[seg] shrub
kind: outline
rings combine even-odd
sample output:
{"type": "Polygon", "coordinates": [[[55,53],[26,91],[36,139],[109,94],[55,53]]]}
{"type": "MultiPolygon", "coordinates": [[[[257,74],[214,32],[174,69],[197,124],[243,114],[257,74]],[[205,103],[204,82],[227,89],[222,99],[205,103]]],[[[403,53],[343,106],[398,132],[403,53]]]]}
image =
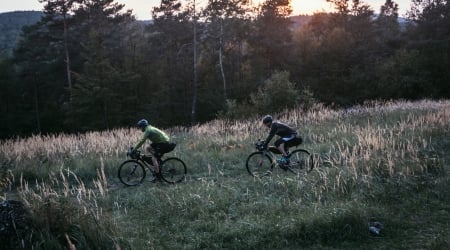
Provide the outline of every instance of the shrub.
{"type": "Polygon", "coordinates": [[[306,111],[313,107],[316,102],[312,92],[307,88],[300,90],[297,89],[294,83],[289,80],[290,74],[286,71],[278,71],[273,73],[255,93],[251,93],[249,103],[239,103],[235,100],[227,100],[226,109],[218,114],[219,118],[237,119],[244,118],[248,118],[252,116],[252,114],[276,113],[286,109],[295,108],[300,108],[306,111]]]}

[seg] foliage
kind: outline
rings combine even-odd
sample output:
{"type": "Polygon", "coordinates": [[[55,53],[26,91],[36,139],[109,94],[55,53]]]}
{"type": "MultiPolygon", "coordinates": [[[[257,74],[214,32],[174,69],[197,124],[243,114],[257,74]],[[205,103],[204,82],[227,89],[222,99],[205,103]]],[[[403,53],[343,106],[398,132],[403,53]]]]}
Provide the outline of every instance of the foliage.
{"type": "Polygon", "coordinates": [[[246,118],[267,113],[276,113],[293,106],[305,110],[311,109],[317,102],[314,97],[312,92],[307,88],[298,91],[296,84],[289,81],[289,72],[274,72],[271,77],[266,80],[263,85],[259,87],[257,91],[251,93],[249,101],[238,103],[237,100],[227,100],[225,109],[225,112],[219,112],[218,116],[225,119],[237,119],[246,118]]]}
{"type": "Polygon", "coordinates": [[[218,114],[218,118],[221,119],[227,119],[238,120],[243,118],[247,118],[252,116],[255,115],[255,107],[247,103],[238,103],[237,100],[233,99],[228,99],[226,102],[224,110],[220,111],[218,114]]]}
{"type": "Polygon", "coordinates": [[[295,85],[289,81],[289,72],[275,72],[270,78],[265,81],[263,86],[259,87],[257,92],[251,95],[251,102],[255,107],[258,113],[271,113],[278,112],[286,108],[293,106],[297,106],[297,104],[300,100],[299,92],[295,89],[295,85]]]}
{"type": "Polygon", "coordinates": [[[48,181],[54,185],[45,182],[37,183],[35,189],[30,188],[28,182],[21,180],[23,184],[20,189],[21,197],[24,202],[30,207],[33,215],[33,224],[30,230],[34,231],[25,243],[33,248],[48,249],[65,248],[67,245],[69,249],[81,248],[86,249],[92,249],[107,248],[112,249],[117,247],[120,241],[119,237],[115,235],[114,225],[110,222],[108,213],[101,208],[107,200],[104,200],[106,193],[106,180],[102,171],[98,172],[99,176],[94,182],[96,186],[96,190],[90,189],[72,172],[62,170],[58,173],[51,173],[48,177],[48,181]]]}

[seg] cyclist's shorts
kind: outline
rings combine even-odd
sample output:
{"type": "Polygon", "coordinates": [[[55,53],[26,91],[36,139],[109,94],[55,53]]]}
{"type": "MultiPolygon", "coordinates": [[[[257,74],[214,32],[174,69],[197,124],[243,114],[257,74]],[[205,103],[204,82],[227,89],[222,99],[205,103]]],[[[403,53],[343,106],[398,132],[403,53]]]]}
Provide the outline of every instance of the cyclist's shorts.
{"type": "Polygon", "coordinates": [[[284,143],[285,145],[285,147],[291,147],[299,145],[303,142],[302,138],[298,136],[294,136],[293,138],[281,138],[275,141],[275,145],[277,148],[278,146],[284,143]]]}
{"type": "Polygon", "coordinates": [[[176,146],[176,144],[174,143],[152,143],[151,146],[154,150],[155,152],[155,156],[160,157],[164,154],[169,152],[173,151],[176,146]]]}

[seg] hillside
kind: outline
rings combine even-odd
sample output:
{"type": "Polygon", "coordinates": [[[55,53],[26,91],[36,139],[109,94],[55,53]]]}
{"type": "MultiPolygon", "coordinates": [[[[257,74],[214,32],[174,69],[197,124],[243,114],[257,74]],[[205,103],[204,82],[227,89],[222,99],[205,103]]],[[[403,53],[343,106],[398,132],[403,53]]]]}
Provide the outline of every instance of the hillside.
{"type": "Polygon", "coordinates": [[[11,55],[13,48],[14,48],[21,33],[22,27],[26,25],[30,25],[34,24],[39,21],[43,13],[39,11],[16,11],[12,12],[0,13],[0,58],[11,55]]]}
{"type": "Polygon", "coordinates": [[[412,102],[375,102],[343,110],[332,110],[319,105],[312,111],[293,110],[276,116],[296,127],[304,139],[303,147],[314,153],[316,161],[313,171],[296,175],[276,168],[270,177],[253,178],[246,171],[245,163],[248,155],[255,150],[254,141],[267,135],[258,118],[241,121],[217,120],[190,128],[179,127],[166,130],[178,144],[177,148],[165,157],[176,156],[187,162],[188,176],[184,182],[174,185],[144,181],[140,186],[126,187],[117,180],[117,167],[126,159],[125,150],[139,139],[141,132],[134,129],[121,129],[74,135],[37,135],[29,138],[1,141],[0,148],[1,163],[0,182],[3,199],[15,197],[29,206],[35,218],[34,231],[28,229],[29,235],[13,235],[8,241],[21,236],[25,248],[62,249],[73,245],[73,249],[148,249],[449,249],[450,198],[449,187],[450,159],[448,153],[450,149],[450,100],[436,101],[423,100],[412,102]],[[380,225],[379,233],[371,233],[368,228],[373,225],[380,225]]]}

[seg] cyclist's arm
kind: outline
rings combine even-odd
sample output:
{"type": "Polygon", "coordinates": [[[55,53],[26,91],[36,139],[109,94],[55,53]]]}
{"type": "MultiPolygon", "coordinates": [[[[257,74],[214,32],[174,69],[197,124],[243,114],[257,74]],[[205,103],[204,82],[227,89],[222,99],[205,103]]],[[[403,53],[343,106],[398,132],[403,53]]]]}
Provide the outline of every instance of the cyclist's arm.
{"type": "Polygon", "coordinates": [[[274,136],[276,132],[276,125],[274,124],[272,124],[272,126],[268,136],[264,142],[264,146],[267,147],[267,146],[271,140],[274,136]]]}
{"type": "Polygon", "coordinates": [[[149,131],[147,130],[146,129],[142,137],[139,142],[138,142],[134,148],[136,150],[138,149],[144,144],[148,137],[149,131]]]}

